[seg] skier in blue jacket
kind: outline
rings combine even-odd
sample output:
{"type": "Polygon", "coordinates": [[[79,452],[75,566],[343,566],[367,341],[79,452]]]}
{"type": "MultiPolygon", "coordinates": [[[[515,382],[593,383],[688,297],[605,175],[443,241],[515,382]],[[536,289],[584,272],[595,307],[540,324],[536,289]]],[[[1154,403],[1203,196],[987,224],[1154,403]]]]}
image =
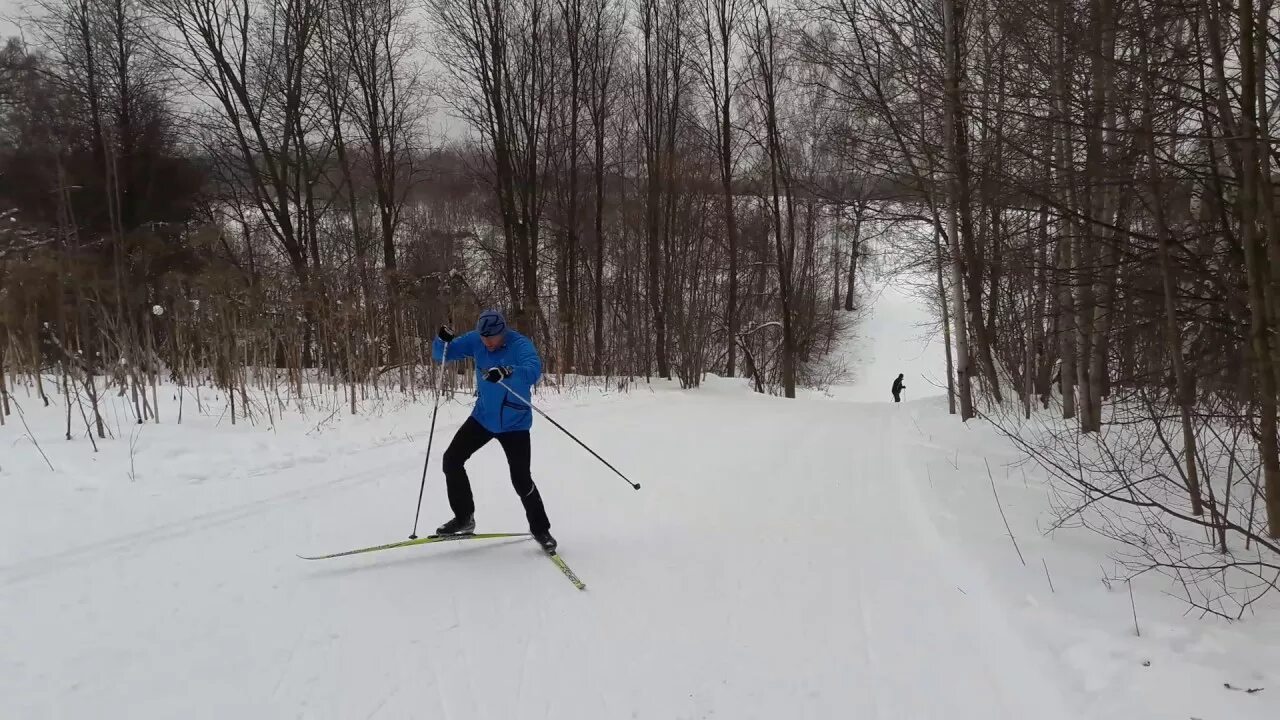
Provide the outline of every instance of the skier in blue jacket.
{"type": "Polygon", "coordinates": [[[474,358],[477,376],[477,399],[470,416],[458,430],[442,458],[449,501],[454,517],[436,530],[438,535],[471,534],[475,529],[473,495],[464,465],[473,454],[493,439],[497,439],[506,454],[513,486],[524,506],[531,534],[550,553],[556,548],[542,499],[530,473],[530,429],[532,425],[532,410],[521,398],[531,398],[531,389],[541,376],[541,361],[532,340],[508,327],[504,314],[496,310],[488,310],[480,314],[474,331],[455,336],[448,327],[442,326],[433,344],[433,355],[437,362],[449,362],[467,358],[474,358]]]}

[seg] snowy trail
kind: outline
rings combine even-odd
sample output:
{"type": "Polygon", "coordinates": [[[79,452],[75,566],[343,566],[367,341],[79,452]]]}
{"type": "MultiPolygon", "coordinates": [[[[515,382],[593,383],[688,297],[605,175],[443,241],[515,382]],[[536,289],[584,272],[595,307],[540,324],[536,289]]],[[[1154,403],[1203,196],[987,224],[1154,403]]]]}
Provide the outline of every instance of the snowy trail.
{"type": "MultiPolygon", "coordinates": [[[[295,552],[327,551],[399,539],[411,517],[421,458],[411,445],[372,448],[333,472],[309,467],[309,485],[129,534],[89,550],[68,539],[72,551],[0,568],[0,606],[8,619],[0,629],[0,716],[67,717],[101,713],[121,717],[496,718],[730,717],[989,718],[1065,718],[1044,658],[1022,646],[969,566],[938,538],[913,476],[903,467],[906,406],[775,400],[712,387],[701,393],[639,394],[620,403],[562,408],[558,418],[645,486],[634,493],[550,427],[539,429],[534,468],[567,560],[590,587],[579,594],[529,542],[478,541],[310,563],[292,557],[295,552]]],[[[497,445],[476,455],[472,472],[482,530],[524,530],[497,445]]],[[[433,526],[446,515],[437,459],[424,504],[424,525],[433,526]]]]}
{"type": "Polygon", "coordinates": [[[832,388],[831,393],[841,400],[860,402],[890,402],[890,386],[897,375],[902,372],[907,389],[903,396],[908,401],[946,394],[946,367],[940,327],[920,298],[921,286],[928,286],[928,278],[909,276],[890,276],[868,281],[864,302],[870,303],[867,313],[856,326],[845,347],[835,353],[836,358],[852,371],[849,384],[832,388]]]}
{"type": "MultiPolygon", "coordinates": [[[[1130,597],[1097,581],[1106,545],[1041,537],[1047,487],[1033,478],[1007,476],[1019,454],[991,428],[946,416],[943,359],[927,333],[928,314],[896,278],[873,290],[877,301],[841,354],[853,369],[852,384],[793,400],[755,396],[743,384],[714,379],[695,392],[642,384],[629,393],[543,392],[537,398],[556,418],[644,487],[636,493],[542,419],[535,420],[532,467],[566,560],[589,586],[579,593],[529,540],[434,544],[311,563],[295,557],[396,541],[409,534],[430,409],[387,399],[378,412],[348,415],[287,416],[276,429],[221,423],[218,393],[190,391],[185,424],[128,426],[127,400],[110,397],[113,437],[93,453],[85,440],[63,441],[65,409],[23,400],[27,419],[57,470],[51,473],[18,424],[0,427],[0,718],[245,718],[491,720],[830,718],[909,720],[1271,718],[1266,697],[1223,690],[1223,683],[1270,688],[1280,657],[1275,624],[1193,625],[1158,585],[1138,594],[1144,634],[1133,637],[1130,597]],[[995,483],[1029,564],[1017,562],[989,492],[995,483]],[[906,402],[885,402],[897,372],[907,376],[906,402]],[[1051,565],[1058,588],[1044,584],[1051,565]]],[[[526,530],[496,443],[470,462],[480,532],[526,530]]],[[[427,533],[448,516],[439,457],[470,405],[460,401],[442,410],[421,518],[427,533]]],[[[176,418],[176,390],[161,416],[176,418]]]]}

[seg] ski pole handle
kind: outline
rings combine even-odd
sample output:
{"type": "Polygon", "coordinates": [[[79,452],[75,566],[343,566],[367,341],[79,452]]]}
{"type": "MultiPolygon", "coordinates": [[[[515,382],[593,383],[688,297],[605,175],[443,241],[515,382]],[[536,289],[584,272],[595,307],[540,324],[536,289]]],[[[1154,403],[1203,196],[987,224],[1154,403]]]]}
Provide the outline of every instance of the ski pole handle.
{"type": "Polygon", "coordinates": [[[635,490],[639,490],[641,486],[628,478],[620,471],[546,413],[528,399],[511,389],[502,379],[497,383],[546,419],[576,442],[604,464],[635,490]]]}

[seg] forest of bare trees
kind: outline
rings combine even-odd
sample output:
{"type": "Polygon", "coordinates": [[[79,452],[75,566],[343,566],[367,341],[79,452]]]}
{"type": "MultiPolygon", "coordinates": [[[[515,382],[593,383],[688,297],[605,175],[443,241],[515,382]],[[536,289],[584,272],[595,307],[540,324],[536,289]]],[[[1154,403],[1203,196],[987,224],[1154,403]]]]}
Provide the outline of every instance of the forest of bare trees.
{"type": "Polygon", "coordinates": [[[236,387],[250,368],[274,365],[298,381],[307,369],[322,369],[337,382],[415,384],[434,325],[496,304],[538,340],[555,372],[675,378],[693,387],[707,371],[747,377],[762,391],[790,394],[840,325],[837,309],[821,301],[854,281],[831,268],[856,264],[857,251],[833,237],[846,224],[827,189],[812,181],[824,157],[792,155],[794,148],[829,143],[830,129],[778,115],[781,94],[802,93],[790,47],[796,28],[765,7],[736,2],[626,4],[607,0],[332,2],[327,0],[43,0],[5,49],[3,193],[11,212],[5,238],[5,333],[10,369],[90,376],[123,373],[140,385],[160,371],[192,380],[207,372],[220,387],[236,387]]]}
{"type": "MultiPolygon", "coordinates": [[[[1134,548],[1133,567],[1170,569],[1190,586],[1212,576],[1224,595],[1254,597],[1273,587],[1280,572],[1280,479],[1277,474],[1275,331],[1280,273],[1270,121],[1280,104],[1280,50],[1272,2],[1061,0],[1034,4],[945,0],[936,5],[888,1],[854,2],[801,2],[800,57],[831,72],[839,101],[856,123],[849,136],[879,145],[872,161],[917,191],[916,211],[933,229],[934,247],[917,250],[934,273],[955,356],[951,387],[963,418],[982,413],[999,424],[1065,488],[1060,523],[1088,524],[1134,548]],[[1038,404],[1063,420],[1026,426],[1013,416],[1007,394],[1015,394],[1025,419],[1038,404]]],[[[1208,612],[1231,613],[1220,600],[1189,592],[1188,600],[1208,612]]]]}
{"type": "Polygon", "coordinates": [[[539,344],[551,372],[606,377],[665,377],[693,388],[707,372],[742,378],[758,391],[788,396],[823,381],[821,359],[853,308],[871,226],[896,228],[880,251],[931,284],[946,348],[952,413],[997,421],[1073,495],[1062,522],[1094,517],[1082,509],[1114,505],[1136,512],[1103,526],[1149,561],[1195,577],[1245,568],[1257,586],[1273,587],[1280,572],[1280,409],[1280,244],[1270,132],[1280,104],[1280,12],[1270,0],[860,0],[41,0],[0,54],[0,379],[85,398],[83,425],[91,424],[95,397],[109,387],[134,394],[139,421],[154,419],[146,396],[161,382],[212,383],[235,395],[269,368],[297,388],[316,373],[348,391],[352,403],[381,384],[427,388],[426,344],[440,322],[469,323],[480,307],[500,306],[539,344]],[[1173,525],[1204,541],[1173,546],[1173,525]]]}

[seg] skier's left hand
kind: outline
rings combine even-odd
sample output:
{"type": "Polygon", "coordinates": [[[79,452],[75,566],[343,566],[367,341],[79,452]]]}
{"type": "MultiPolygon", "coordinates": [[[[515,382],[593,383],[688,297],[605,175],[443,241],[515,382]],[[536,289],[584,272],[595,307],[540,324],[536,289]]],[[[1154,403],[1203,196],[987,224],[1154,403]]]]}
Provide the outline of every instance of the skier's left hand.
{"type": "Polygon", "coordinates": [[[494,367],[489,369],[485,375],[485,379],[490,382],[495,383],[510,378],[513,373],[513,369],[508,365],[503,367],[494,367]]]}

